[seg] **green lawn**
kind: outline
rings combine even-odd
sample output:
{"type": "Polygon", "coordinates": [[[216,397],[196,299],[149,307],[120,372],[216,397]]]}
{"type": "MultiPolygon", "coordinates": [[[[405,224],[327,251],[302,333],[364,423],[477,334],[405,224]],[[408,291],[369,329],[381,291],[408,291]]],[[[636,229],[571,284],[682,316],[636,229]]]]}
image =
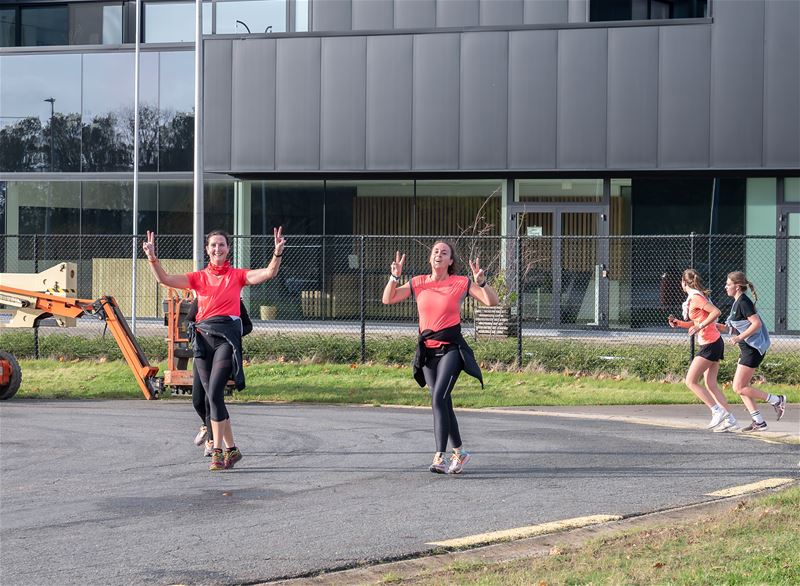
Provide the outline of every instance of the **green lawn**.
{"type": "MultiPolygon", "coordinates": [[[[382,365],[303,364],[274,362],[249,364],[246,368],[247,389],[234,395],[233,400],[374,404],[423,405],[429,404],[427,391],[416,384],[407,365],[390,366],[382,365]]],[[[486,388],[482,390],[477,381],[465,375],[460,378],[453,396],[457,407],[637,404],[678,404],[695,402],[692,394],[680,383],[658,383],[607,375],[585,376],[533,372],[484,369],[486,388]]],[[[78,398],[91,399],[140,398],[141,394],[127,365],[121,361],[100,362],[85,360],[66,362],[43,360],[20,360],[23,376],[22,387],[15,397],[26,398],[78,398]]],[[[764,385],[764,389],[787,394],[791,403],[800,400],[800,386],[764,385]]],[[[731,401],[739,401],[729,388],[725,391],[731,401]]],[[[161,373],[166,365],[161,363],[161,373]]]]}

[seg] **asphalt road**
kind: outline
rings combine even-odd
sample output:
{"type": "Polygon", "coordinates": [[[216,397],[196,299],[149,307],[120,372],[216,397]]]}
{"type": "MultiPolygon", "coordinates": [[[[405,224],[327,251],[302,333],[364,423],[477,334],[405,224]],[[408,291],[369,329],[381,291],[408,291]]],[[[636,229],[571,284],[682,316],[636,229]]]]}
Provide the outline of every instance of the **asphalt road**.
{"type": "Polygon", "coordinates": [[[463,476],[436,476],[427,471],[433,450],[431,413],[425,409],[245,404],[231,407],[237,442],[245,456],[234,471],[208,472],[208,461],[191,441],[199,423],[187,401],[40,402],[15,400],[0,404],[0,580],[3,585],[132,584],[234,584],[263,581],[351,565],[366,560],[387,560],[430,550],[429,542],[586,515],[640,513],[712,499],[705,493],[773,477],[798,477],[798,446],[765,443],[734,435],[605,421],[495,412],[460,412],[459,419],[466,445],[474,457],[463,476]]]}

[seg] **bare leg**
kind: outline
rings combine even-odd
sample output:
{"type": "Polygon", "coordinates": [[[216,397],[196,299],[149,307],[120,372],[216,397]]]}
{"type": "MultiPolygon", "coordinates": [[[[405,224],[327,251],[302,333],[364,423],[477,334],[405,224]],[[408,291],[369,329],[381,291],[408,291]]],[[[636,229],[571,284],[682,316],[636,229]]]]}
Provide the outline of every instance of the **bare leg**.
{"type": "Polygon", "coordinates": [[[709,391],[697,382],[700,376],[711,367],[714,363],[704,358],[698,356],[694,358],[690,366],[685,379],[686,386],[710,409],[716,405],[716,402],[709,391]]]}
{"type": "Polygon", "coordinates": [[[735,392],[741,396],[744,403],[751,412],[757,410],[755,399],[766,403],[768,395],[762,391],[750,386],[751,381],[756,369],[739,364],[734,375],[733,386],[735,392]]]}
{"type": "Polygon", "coordinates": [[[722,391],[718,385],[717,378],[720,366],[720,362],[715,362],[704,372],[704,378],[706,386],[718,405],[727,412],[730,412],[730,407],[722,391]]]}

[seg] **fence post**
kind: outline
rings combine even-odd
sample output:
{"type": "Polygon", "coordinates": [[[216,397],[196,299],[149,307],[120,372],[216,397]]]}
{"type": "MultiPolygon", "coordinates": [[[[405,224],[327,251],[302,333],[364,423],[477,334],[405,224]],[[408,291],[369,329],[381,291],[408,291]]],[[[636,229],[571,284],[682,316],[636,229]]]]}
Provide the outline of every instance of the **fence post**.
{"type": "Polygon", "coordinates": [[[521,242],[521,237],[518,233],[516,237],[516,249],[515,251],[517,295],[517,367],[522,369],[522,351],[523,303],[522,273],[521,242]]]}
{"type": "Polygon", "coordinates": [[[365,333],[365,236],[361,234],[360,239],[359,264],[360,316],[360,342],[361,362],[366,362],[365,333]]]}
{"type": "MultiPolygon", "coordinates": [[[[695,238],[696,234],[693,230],[690,234],[690,267],[695,268],[695,238]]],[[[690,365],[693,360],[695,356],[695,334],[690,337],[690,365]]]]}
{"type": "MultiPolygon", "coordinates": [[[[38,323],[34,322],[33,335],[33,349],[34,359],[39,359],[39,328],[38,323]]],[[[34,273],[39,273],[38,247],[38,235],[34,233],[33,240],[34,273]]]]}

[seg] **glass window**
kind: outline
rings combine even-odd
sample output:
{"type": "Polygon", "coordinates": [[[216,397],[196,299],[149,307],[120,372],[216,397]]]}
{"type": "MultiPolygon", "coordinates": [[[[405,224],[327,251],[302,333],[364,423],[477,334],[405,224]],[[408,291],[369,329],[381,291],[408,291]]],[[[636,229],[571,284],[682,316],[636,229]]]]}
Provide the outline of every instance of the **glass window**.
{"type": "Polygon", "coordinates": [[[38,55],[10,55],[0,56],[0,171],[34,172],[61,171],[80,171],[81,88],[81,56],[76,54],[38,55]]]}
{"type": "Polygon", "coordinates": [[[163,181],[158,183],[158,217],[157,222],[159,234],[169,235],[193,234],[193,185],[191,181],[163,181]]]}
{"type": "Polygon", "coordinates": [[[11,47],[16,46],[17,42],[16,35],[16,8],[2,8],[0,11],[0,47],[11,47]]]}
{"type": "Polygon", "coordinates": [[[233,0],[231,1],[217,1],[216,6],[216,33],[220,34],[235,33],[245,33],[286,32],[286,0],[233,0]]]}
{"type": "Polygon", "coordinates": [[[69,41],[69,8],[65,6],[22,6],[20,10],[21,30],[21,46],[36,46],[67,45],[69,41]]]}
{"type": "Polygon", "coordinates": [[[194,51],[174,51],[160,53],[159,82],[159,162],[161,171],[193,171],[194,121],[194,51]]]}
{"type": "Polygon", "coordinates": [[[784,181],[784,202],[800,202],[800,177],[787,177],[784,181]]]}
{"type": "Polygon", "coordinates": [[[233,182],[221,181],[206,181],[204,184],[204,227],[206,233],[215,229],[221,229],[233,234],[233,216],[234,186],[233,182]]]}
{"type": "Polygon", "coordinates": [[[686,18],[698,18],[707,17],[708,0],[590,0],[590,21],[609,21],[686,18]]]}
{"type": "MultiPolygon", "coordinates": [[[[183,42],[194,42],[195,32],[195,4],[191,2],[146,2],[144,6],[143,14],[144,32],[144,43],[183,42]]],[[[212,7],[210,2],[203,2],[203,34],[211,34],[212,18],[212,7]]]]}
{"type": "Polygon", "coordinates": [[[452,181],[427,180],[416,182],[415,213],[415,235],[443,236],[499,235],[501,231],[501,206],[502,180],[472,180],[452,181]]]}
{"type": "MultiPolygon", "coordinates": [[[[133,187],[132,181],[116,181],[90,182],[83,182],[83,189],[81,225],[83,234],[130,234],[132,230],[133,187]]],[[[130,248],[126,253],[130,254],[130,248]]]]}
{"type": "Polygon", "coordinates": [[[592,203],[602,202],[603,190],[603,179],[543,179],[541,180],[519,180],[516,184],[517,201],[522,202],[551,203],[573,202],[592,203]]]}
{"type": "Polygon", "coordinates": [[[295,26],[294,30],[297,32],[307,32],[309,29],[309,0],[295,0],[295,26]]]}
{"type": "Polygon", "coordinates": [[[84,69],[83,74],[83,133],[82,170],[91,172],[132,170],[133,158],[133,53],[88,53],[83,56],[84,69]]]}
{"type": "Polygon", "coordinates": [[[80,234],[80,182],[20,182],[14,181],[7,183],[6,205],[7,209],[7,229],[9,234],[80,234]]]}
{"type": "Polygon", "coordinates": [[[70,44],[75,45],[118,44],[122,43],[122,3],[107,4],[93,3],[69,4],[70,18],[70,44]]]}
{"type": "Polygon", "coordinates": [[[260,181],[251,183],[251,230],[253,234],[271,235],[273,227],[282,226],[286,234],[309,235],[323,234],[323,208],[324,194],[322,181],[260,181]]]}

